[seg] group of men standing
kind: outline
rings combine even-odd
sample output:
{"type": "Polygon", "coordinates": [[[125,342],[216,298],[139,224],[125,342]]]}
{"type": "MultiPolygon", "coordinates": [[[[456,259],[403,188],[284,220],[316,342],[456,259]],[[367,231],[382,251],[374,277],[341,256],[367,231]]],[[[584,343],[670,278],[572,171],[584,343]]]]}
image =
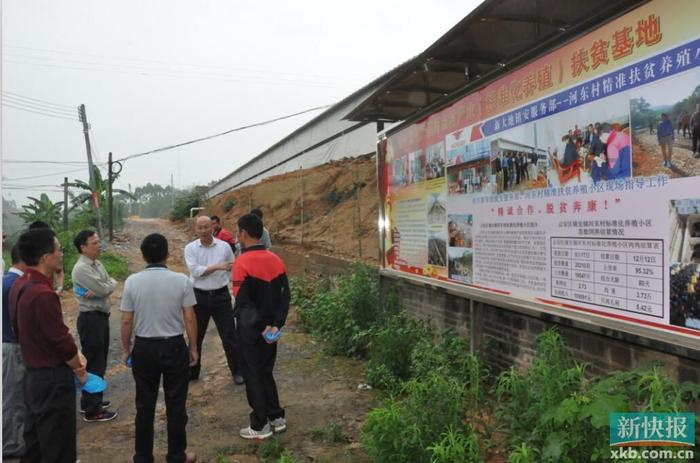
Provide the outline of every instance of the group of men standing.
{"type": "MultiPolygon", "coordinates": [[[[246,386],[246,396],[252,409],[249,425],[239,431],[241,438],[264,439],[287,428],[272,372],[276,357],[276,340],[286,320],[290,299],[285,267],[281,259],[269,251],[269,234],[262,224],[262,213],[242,215],[237,224],[237,238],[221,227],[219,218],[199,217],[194,228],[198,238],[185,247],[185,260],[191,276],[168,270],[166,262],[169,255],[167,238],[157,233],[147,236],[140,245],[146,269],[130,276],[125,282],[121,305],[122,362],[131,366],[136,388],[135,463],[154,461],[153,451],[155,407],[162,376],[168,426],[168,462],[194,462],[197,456],[186,452],[186,402],[189,382],[200,378],[202,343],[211,317],[217,327],[234,383],[246,386]]],[[[3,278],[3,456],[20,456],[22,462],[75,462],[77,457],[76,434],[76,387],[85,384],[90,373],[104,378],[109,347],[110,296],[117,286],[100,261],[101,243],[95,231],[83,230],[73,239],[80,256],[72,272],[74,291],[80,306],[77,327],[82,353],[63,320],[60,298],[53,285],[54,275],[62,269],[63,251],[55,233],[44,224],[23,233],[12,251],[13,266],[3,278]]],[[[101,393],[81,392],[80,410],[86,422],[111,421],[118,415],[101,393]]]]}

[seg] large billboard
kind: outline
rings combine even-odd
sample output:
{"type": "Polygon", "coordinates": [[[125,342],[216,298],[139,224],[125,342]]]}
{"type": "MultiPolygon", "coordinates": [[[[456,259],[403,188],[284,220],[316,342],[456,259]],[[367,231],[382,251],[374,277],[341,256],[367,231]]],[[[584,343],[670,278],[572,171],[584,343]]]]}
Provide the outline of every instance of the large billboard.
{"type": "Polygon", "coordinates": [[[700,30],[697,26],[696,0],[656,0],[620,17],[468,95],[419,122],[396,130],[379,144],[380,158],[384,268],[528,300],[558,308],[564,315],[571,310],[700,338],[700,108],[700,30]]]}

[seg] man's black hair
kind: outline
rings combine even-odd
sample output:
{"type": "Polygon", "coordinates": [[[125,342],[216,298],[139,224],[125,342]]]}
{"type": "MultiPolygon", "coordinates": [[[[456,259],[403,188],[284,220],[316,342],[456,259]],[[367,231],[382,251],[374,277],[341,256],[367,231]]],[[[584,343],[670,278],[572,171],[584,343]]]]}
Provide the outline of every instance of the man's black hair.
{"type": "Polygon", "coordinates": [[[250,214],[252,214],[258,217],[262,220],[263,218],[263,213],[261,209],[259,208],[255,208],[250,211],[250,214]]]}
{"type": "Polygon", "coordinates": [[[52,228],[45,222],[40,220],[38,220],[31,223],[28,228],[29,230],[40,229],[48,229],[52,228]]]}
{"type": "Polygon", "coordinates": [[[92,236],[97,233],[93,230],[81,230],[75,237],[73,242],[78,252],[82,255],[82,246],[87,244],[87,240],[92,236]]]}
{"type": "Polygon", "coordinates": [[[20,258],[27,266],[34,266],[38,265],[42,255],[54,253],[55,249],[55,234],[51,229],[45,228],[33,229],[23,233],[19,238],[17,243],[20,258]]]}
{"type": "Polygon", "coordinates": [[[256,215],[251,213],[241,216],[238,220],[237,225],[239,229],[246,231],[249,236],[258,240],[262,237],[263,233],[263,224],[261,219],[256,215]]]}
{"type": "Polygon", "coordinates": [[[220,224],[220,218],[218,216],[214,215],[209,218],[213,221],[219,222],[220,224]]]}
{"type": "Polygon", "coordinates": [[[11,263],[14,265],[20,263],[22,260],[20,256],[19,250],[19,246],[16,244],[12,246],[10,254],[11,254],[11,263]]]}
{"type": "Polygon", "coordinates": [[[140,248],[143,256],[147,263],[154,264],[165,262],[168,255],[168,241],[162,234],[154,233],[145,237],[142,242],[140,248]]]}

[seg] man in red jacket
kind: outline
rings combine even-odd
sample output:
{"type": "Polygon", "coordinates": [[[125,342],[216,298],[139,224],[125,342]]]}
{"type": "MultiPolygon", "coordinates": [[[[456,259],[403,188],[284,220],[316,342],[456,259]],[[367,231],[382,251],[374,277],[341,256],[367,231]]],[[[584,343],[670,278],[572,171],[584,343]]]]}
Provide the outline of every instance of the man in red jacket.
{"type": "Polygon", "coordinates": [[[233,292],[236,299],[234,310],[245,373],[247,399],[252,409],[249,426],[240,430],[241,437],[248,439],[265,439],[272,436],[274,432],[283,432],[286,428],[285,414],[279,403],[279,399],[273,372],[277,349],[277,337],[286,320],[290,298],[289,286],[283,261],[275,254],[267,250],[260,242],[263,232],[262,220],[254,214],[246,214],[238,220],[238,237],[243,249],[241,255],[234,263],[232,272],[233,292]]]}
{"type": "Polygon", "coordinates": [[[234,252],[235,253],[236,240],[232,233],[226,229],[222,227],[220,219],[218,216],[211,216],[213,231],[213,236],[218,239],[223,241],[229,244],[234,252]]]}
{"type": "Polygon", "coordinates": [[[21,259],[27,266],[25,274],[16,281],[10,293],[10,316],[15,334],[19,343],[26,369],[24,392],[27,409],[27,420],[24,436],[27,450],[22,462],[75,463],[77,455],[76,434],[76,396],[74,382],[74,373],[83,385],[87,379],[86,360],[79,352],[68,327],[64,324],[60,300],[51,285],[51,278],[62,265],[63,250],[53,231],[49,229],[35,229],[22,234],[17,242],[21,259]]]}

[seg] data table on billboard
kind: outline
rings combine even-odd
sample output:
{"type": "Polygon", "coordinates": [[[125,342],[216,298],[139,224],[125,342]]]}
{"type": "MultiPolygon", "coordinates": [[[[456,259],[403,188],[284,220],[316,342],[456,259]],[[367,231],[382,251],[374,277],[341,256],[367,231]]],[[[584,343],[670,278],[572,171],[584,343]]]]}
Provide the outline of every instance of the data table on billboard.
{"type": "Polygon", "coordinates": [[[574,301],[657,317],[663,319],[664,315],[664,292],[663,241],[651,239],[627,239],[560,237],[550,237],[551,254],[551,271],[552,275],[551,296],[574,301]]]}

